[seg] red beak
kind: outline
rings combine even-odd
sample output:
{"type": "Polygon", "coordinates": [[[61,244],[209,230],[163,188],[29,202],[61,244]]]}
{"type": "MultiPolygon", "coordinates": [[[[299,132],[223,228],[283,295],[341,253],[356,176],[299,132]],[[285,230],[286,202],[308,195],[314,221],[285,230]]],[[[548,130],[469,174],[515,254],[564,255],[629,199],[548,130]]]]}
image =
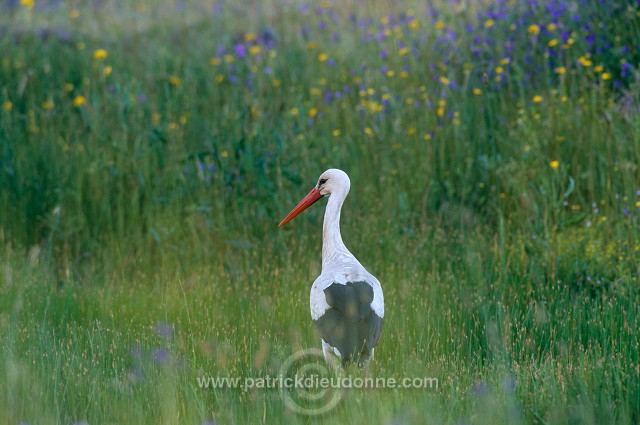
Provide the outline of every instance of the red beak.
{"type": "Polygon", "coordinates": [[[279,225],[280,228],[285,224],[292,220],[306,209],[319,200],[322,196],[319,191],[315,186],[300,202],[282,221],[279,225]]]}

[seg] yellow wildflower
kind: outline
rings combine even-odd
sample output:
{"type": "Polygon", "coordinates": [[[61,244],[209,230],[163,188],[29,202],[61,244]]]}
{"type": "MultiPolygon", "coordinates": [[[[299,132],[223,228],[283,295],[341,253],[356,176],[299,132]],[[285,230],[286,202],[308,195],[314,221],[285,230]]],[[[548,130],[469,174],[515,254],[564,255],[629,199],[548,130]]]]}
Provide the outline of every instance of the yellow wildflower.
{"type": "Polygon", "coordinates": [[[35,1],[33,0],[20,0],[20,5],[30,10],[34,8],[35,4],[35,1]]]}
{"type": "Polygon", "coordinates": [[[592,61],[589,58],[589,54],[581,56],[578,60],[578,63],[584,67],[589,67],[592,65],[592,61]]]}
{"type": "Polygon", "coordinates": [[[440,82],[443,84],[448,86],[450,84],[450,80],[446,77],[443,76],[439,78],[440,82]]]}
{"type": "Polygon", "coordinates": [[[317,116],[318,112],[317,108],[313,108],[309,111],[309,115],[311,118],[315,118],[317,116]]]}
{"type": "Polygon", "coordinates": [[[482,90],[478,88],[474,88],[472,92],[473,92],[473,94],[477,96],[482,94],[482,90]]]}
{"type": "Polygon", "coordinates": [[[441,21],[437,21],[435,25],[435,28],[438,30],[440,30],[444,28],[445,26],[445,24],[441,21]]]}
{"type": "Polygon", "coordinates": [[[322,53],[318,55],[318,59],[320,62],[324,62],[328,59],[328,55],[326,53],[322,53]]]}
{"type": "Polygon", "coordinates": [[[560,164],[558,160],[554,160],[549,163],[549,165],[552,169],[556,169],[558,168],[560,164]]]}
{"type": "Polygon", "coordinates": [[[174,86],[178,86],[182,84],[182,80],[180,77],[176,76],[172,76],[170,77],[169,78],[169,83],[174,86]]]}
{"type": "Polygon", "coordinates": [[[110,66],[105,66],[103,70],[103,73],[105,77],[108,77],[112,72],[112,67],[110,66]]]}
{"type": "Polygon", "coordinates": [[[80,94],[73,99],[73,105],[76,107],[80,107],[85,105],[86,103],[86,98],[80,94]]]}
{"type": "Polygon", "coordinates": [[[491,28],[494,24],[494,20],[492,19],[487,19],[484,24],[485,28],[491,28]]]}
{"type": "Polygon", "coordinates": [[[93,55],[95,60],[101,60],[105,59],[108,55],[108,52],[104,49],[98,49],[94,51],[93,55]]]}
{"type": "Polygon", "coordinates": [[[534,24],[529,26],[527,32],[533,35],[538,35],[540,32],[540,27],[537,25],[534,24]]]}
{"type": "Polygon", "coordinates": [[[537,95],[533,97],[532,100],[534,103],[538,103],[542,102],[543,98],[541,97],[543,96],[537,95]]]}
{"type": "Polygon", "coordinates": [[[612,75],[608,72],[603,72],[601,75],[602,80],[606,81],[612,78],[612,75]]]}
{"type": "Polygon", "coordinates": [[[566,73],[566,68],[562,66],[555,68],[555,73],[562,75],[566,73]]]}
{"type": "Polygon", "coordinates": [[[332,131],[332,135],[335,137],[336,137],[340,136],[341,132],[339,129],[336,129],[332,131]]]}
{"type": "Polygon", "coordinates": [[[9,112],[7,111],[11,111],[13,108],[13,103],[9,101],[5,101],[3,105],[3,110],[9,112]]]}

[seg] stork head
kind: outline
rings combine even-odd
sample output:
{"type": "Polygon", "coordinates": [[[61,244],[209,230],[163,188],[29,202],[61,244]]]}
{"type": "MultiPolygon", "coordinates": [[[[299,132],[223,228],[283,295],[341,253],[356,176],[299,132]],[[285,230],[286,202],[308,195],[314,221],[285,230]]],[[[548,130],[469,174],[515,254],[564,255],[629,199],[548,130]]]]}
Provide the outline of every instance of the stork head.
{"type": "Polygon", "coordinates": [[[324,196],[329,196],[333,195],[342,197],[346,197],[350,189],[350,180],[348,176],[344,171],[337,169],[328,169],[320,175],[317,184],[283,220],[279,225],[280,227],[292,220],[301,213],[324,196]]]}

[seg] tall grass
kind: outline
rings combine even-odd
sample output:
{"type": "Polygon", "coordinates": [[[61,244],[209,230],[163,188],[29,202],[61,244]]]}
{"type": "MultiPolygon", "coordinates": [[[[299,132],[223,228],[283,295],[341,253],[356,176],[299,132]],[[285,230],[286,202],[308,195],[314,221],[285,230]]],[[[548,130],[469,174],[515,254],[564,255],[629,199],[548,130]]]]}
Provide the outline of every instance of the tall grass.
{"type": "Polygon", "coordinates": [[[316,422],[339,423],[637,423],[640,409],[638,282],[640,187],[640,136],[637,105],[638,9],[636,4],[580,2],[580,7],[560,1],[543,4],[393,4],[258,2],[207,4],[145,1],[129,5],[112,2],[89,4],[24,2],[18,6],[1,5],[0,116],[0,244],[3,272],[0,287],[0,406],[8,423],[181,423],[316,422]],[[382,282],[387,302],[384,334],[370,374],[389,377],[437,377],[438,390],[350,390],[343,403],[320,419],[292,415],[277,390],[202,390],[195,379],[206,375],[254,377],[276,374],[284,359],[298,350],[319,345],[307,313],[309,285],[319,272],[321,207],[315,207],[282,231],[277,223],[329,166],[348,171],[353,186],[342,216],[346,244],[382,282]]]}

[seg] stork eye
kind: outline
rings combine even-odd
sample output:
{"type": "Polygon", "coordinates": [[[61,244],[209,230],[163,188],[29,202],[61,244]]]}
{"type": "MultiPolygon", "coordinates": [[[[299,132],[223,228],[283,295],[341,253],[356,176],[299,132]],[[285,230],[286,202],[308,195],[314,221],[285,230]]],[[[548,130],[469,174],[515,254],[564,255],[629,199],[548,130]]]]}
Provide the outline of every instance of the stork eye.
{"type": "Polygon", "coordinates": [[[320,179],[319,182],[319,186],[324,185],[327,181],[327,179],[320,179]]]}

